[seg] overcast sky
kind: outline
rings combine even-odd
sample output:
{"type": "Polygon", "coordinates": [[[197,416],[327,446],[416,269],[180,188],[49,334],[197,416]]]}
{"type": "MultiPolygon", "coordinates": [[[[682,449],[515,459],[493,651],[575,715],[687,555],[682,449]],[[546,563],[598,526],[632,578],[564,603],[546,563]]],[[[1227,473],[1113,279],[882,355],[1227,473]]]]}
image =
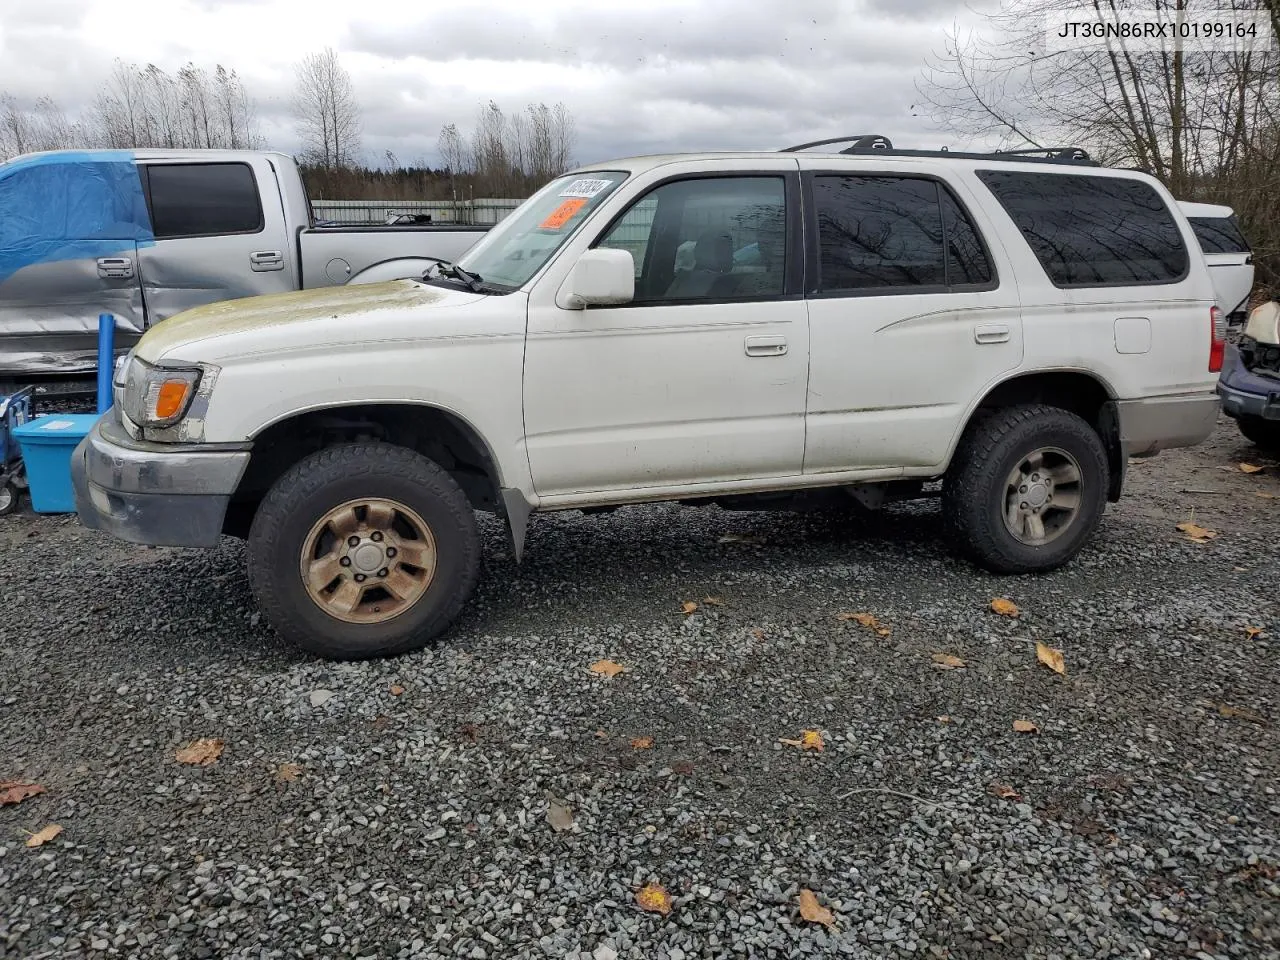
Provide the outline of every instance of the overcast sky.
{"type": "Polygon", "coordinates": [[[298,145],[288,107],[295,62],[306,53],[332,45],[352,77],[363,112],[364,153],[374,163],[390,148],[403,163],[437,158],[436,141],[441,124],[455,122],[468,133],[479,104],[493,98],[510,114],[530,102],[565,102],[578,123],[577,159],[584,162],[665,149],[776,148],[804,140],[855,132],[885,133],[904,146],[933,146],[953,141],[936,131],[923,110],[914,110],[916,81],[926,54],[940,47],[947,27],[968,16],[963,0],[465,0],[454,2],[361,0],[0,0],[0,88],[25,100],[50,95],[71,115],[90,102],[115,57],[174,70],[189,60],[209,68],[219,62],[239,72],[256,102],[262,130],[273,147],[292,151],[298,145]]]}

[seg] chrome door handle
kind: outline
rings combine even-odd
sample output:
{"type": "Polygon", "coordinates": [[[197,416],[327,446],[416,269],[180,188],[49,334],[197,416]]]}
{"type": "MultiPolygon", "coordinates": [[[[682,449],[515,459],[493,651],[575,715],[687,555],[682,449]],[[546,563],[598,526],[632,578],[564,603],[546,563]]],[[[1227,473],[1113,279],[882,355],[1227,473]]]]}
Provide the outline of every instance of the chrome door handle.
{"type": "Polygon", "coordinates": [[[974,341],[979,344],[991,344],[1008,342],[1011,337],[1011,329],[1008,325],[1000,324],[981,324],[974,327],[974,341]]]}
{"type": "Polygon", "coordinates": [[[786,355],[788,348],[786,338],[779,336],[758,336],[756,337],[746,337],[745,342],[745,352],[747,356],[756,357],[773,357],[786,355]]]}
{"type": "Polygon", "coordinates": [[[251,269],[255,272],[265,272],[282,270],[284,266],[284,258],[281,251],[259,251],[250,254],[251,269]]]}
{"type": "Polygon", "coordinates": [[[125,257],[119,257],[109,258],[105,257],[97,259],[97,270],[99,278],[108,279],[128,279],[133,277],[134,273],[132,259],[125,257]]]}

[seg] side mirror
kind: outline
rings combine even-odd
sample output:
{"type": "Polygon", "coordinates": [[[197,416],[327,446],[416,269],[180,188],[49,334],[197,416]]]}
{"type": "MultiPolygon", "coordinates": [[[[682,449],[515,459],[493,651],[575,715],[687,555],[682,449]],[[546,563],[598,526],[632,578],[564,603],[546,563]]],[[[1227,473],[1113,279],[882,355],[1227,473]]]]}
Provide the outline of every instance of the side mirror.
{"type": "Polygon", "coordinates": [[[572,309],[582,309],[594,305],[610,305],[628,303],[634,298],[635,290],[634,261],[631,252],[624,250],[599,248],[585,251],[573,267],[564,290],[566,297],[565,305],[572,309]]]}

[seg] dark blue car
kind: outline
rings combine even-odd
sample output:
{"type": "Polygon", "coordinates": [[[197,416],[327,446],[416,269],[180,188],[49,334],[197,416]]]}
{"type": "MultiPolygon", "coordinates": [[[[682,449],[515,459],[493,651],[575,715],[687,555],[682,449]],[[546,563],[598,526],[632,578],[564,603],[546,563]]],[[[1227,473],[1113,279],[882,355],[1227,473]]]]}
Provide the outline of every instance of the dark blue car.
{"type": "Polygon", "coordinates": [[[1238,345],[1227,345],[1217,390],[1221,398],[1223,411],[1236,420],[1244,436],[1267,452],[1280,452],[1280,303],[1270,302],[1259,307],[1251,313],[1244,333],[1238,345]]]}

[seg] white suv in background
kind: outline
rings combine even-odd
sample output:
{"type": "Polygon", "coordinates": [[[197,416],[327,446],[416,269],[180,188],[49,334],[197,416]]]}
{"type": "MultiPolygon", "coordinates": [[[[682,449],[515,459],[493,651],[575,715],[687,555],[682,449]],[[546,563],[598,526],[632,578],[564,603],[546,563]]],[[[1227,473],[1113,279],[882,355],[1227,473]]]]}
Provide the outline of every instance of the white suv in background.
{"type": "Polygon", "coordinates": [[[1255,268],[1251,249],[1239,226],[1232,208],[1228,206],[1180,201],[1179,206],[1188,218],[1205,256],[1217,295],[1218,306],[1226,316],[1228,323],[1241,325],[1246,322],[1249,311],[1249,300],[1254,286],[1255,268]]]}
{"type": "Polygon", "coordinates": [[[137,543],[212,546],[225,533],[248,537],[248,574],[258,603],[281,634],[326,657],[359,658],[415,649],[446,629],[473,592],[481,548],[473,510],[493,510],[505,518],[518,559],[531,514],[659,501],[763,507],[821,492],[850,505],[926,495],[926,483],[941,479],[942,514],[959,551],[993,572],[1035,573],[1066,563],[1083,547],[1122,488],[1127,458],[1202,441],[1214,428],[1225,327],[1191,224],[1159,181],[1139,173],[1098,167],[1074,152],[1040,157],[904,151],[860,140],[845,152],[719,153],[639,157],[594,165],[552,180],[457,261],[412,280],[237,301],[188,311],[145,334],[121,372],[116,403],[78,449],[73,466],[82,521],[137,543]]]}

